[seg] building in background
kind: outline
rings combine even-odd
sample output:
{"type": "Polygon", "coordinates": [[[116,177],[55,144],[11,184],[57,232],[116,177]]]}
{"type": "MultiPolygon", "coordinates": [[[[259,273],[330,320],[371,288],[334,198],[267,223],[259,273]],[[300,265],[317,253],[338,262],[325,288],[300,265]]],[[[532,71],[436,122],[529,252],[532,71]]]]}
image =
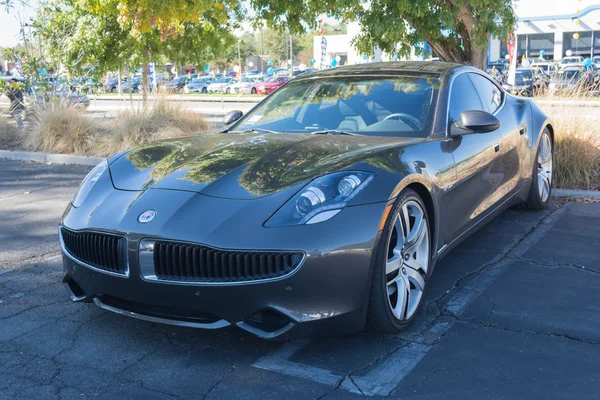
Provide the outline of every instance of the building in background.
{"type": "MultiPolygon", "coordinates": [[[[551,60],[559,60],[566,56],[569,49],[573,56],[591,57],[600,54],[600,2],[596,0],[562,0],[558,1],[536,0],[515,0],[515,10],[519,21],[515,32],[517,36],[517,53],[519,57],[538,58],[543,50],[544,58],[551,60]]],[[[495,60],[506,57],[506,43],[497,39],[491,39],[489,50],[489,60],[495,60]]]]}
{"type": "MultiPolygon", "coordinates": [[[[589,57],[600,54],[600,0],[514,0],[518,24],[516,28],[518,57],[537,58],[543,53],[547,60],[561,60],[569,49],[573,56],[589,57]]],[[[314,36],[314,67],[330,67],[335,58],[336,65],[355,64],[373,61],[387,61],[391,59],[376,48],[372,59],[366,58],[359,54],[351,43],[360,30],[360,25],[356,22],[348,25],[347,34],[314,36]],[[325,38],[326,46],[322,49],[323,38],[325,38]]],[[[488,50],[489,62],[504,58],[507,53],[506,41],[492,38],[488,50]]],[[[408,59],[423,59],[413,53],[408,59]]]]}

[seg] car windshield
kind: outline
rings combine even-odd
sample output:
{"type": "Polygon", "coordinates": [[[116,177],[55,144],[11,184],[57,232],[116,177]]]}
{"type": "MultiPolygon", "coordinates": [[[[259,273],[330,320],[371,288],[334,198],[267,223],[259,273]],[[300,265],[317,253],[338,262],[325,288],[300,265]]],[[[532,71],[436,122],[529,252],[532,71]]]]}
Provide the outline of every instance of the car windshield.
{"type": "Polygon", "coordinates": [[[532,76],[532,71],[529,70],[525,71],[521,71],[517,70],[516,72],[515,70],[515,80],[516,84],[521,85],[525,85],[532,81],[533,75],[532,76]]]}
{"type": "Polygon", "coordinates": [[[229,83],[233,80],[230,78],[222,78],[217,80],[213,83],[218,83],[216,84],[223,83],[229,83]]]}
{"type": "Polygon", "coordinates": [[[330,78],[319,80],[308,80],[292,81],[278,90],[270,97],[258,105],[231,130],[241,131],[254,129],[259,130],[263,129],[280,133],[310,133],[318,131],[339,131],[372,136],[397,136],[424,137],[429,136],[425,128],[431,113],[439,85],[438,78],[400,77],[390,78],[330,78]]]}

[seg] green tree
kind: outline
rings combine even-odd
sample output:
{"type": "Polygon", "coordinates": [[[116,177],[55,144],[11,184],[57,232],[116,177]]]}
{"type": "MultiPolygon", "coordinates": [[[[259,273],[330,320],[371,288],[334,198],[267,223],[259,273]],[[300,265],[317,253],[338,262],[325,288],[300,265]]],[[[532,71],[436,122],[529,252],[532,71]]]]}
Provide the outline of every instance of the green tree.
{"type": "Polygon", "coordinates": [[[486,51],[490,35],[503,40],[513,28],[516,21],[511,0],[371,0],[366,7],[362,0],[324,0],[317,2],[290,2],[286,0],[252,0],[251,3],[259,18],[265,19],[270,27],[286,26],[293,32],[305,32],[307,26],[312,29],[316,28],[317,20],[322,13],[339,18],[345,22],[358,21],[362,29],[354,43],[363,54],[372,54],[376,45],[389,54],[409,55],[415,43],[427,42],[442,61],[470,64],[480,68],[485,68],[486,51]]]}

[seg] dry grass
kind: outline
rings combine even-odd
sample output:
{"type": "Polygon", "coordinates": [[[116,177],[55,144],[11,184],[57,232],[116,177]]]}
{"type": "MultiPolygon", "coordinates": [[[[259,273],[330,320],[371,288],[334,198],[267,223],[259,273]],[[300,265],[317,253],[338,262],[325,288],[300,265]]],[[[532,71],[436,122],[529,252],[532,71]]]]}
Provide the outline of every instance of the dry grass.
{"type": "Polygon", "coordinates": [[[546,112],[551,116],[555,130],[555,187],[586,189],[591,190],[600,190],[600,109],[593,107],[560,105],[562,106],[545,106],[546,112]]]}
{"type": "Polygon", "coordinates": [[[125,111],[117,115],[116,119],[110,124],[111,134],[107,140],[101,141],[101,151],[107,154],[121,151],[139,145],[162,139],[196,135],[206,132],[208,124],[202,115],[182,108],[179,104],[169,104],[162,97],[148,107],[125,111]]]}
{"type": "Polygon", "coordinates": [[[80,110],[58,104],[42,109],[36,109],[29,113],[30,123],[24,142],[24,147],[29,150],[56,153],[87,155],[92,154],[99,139],[108,132],[99,123],[84,115],[80,110]]]}
{"type": "Polygon", "coordinates": [[[7,119],[0,117],[0,149],[5,149],[12,150],[22,148],[23,136],[24,136],[22,131],[18,129],[15,123],[11,122],[7,119]]]}
{"type": "Polygon", "coordinates": [[[130,148],[157,140],[202,134],[207,130],[208,125],[203,115],[185,110],[178,105],[169,104],[162,98],[148,106],[122,112],[111,120],[99,120],[86,115],[84,110],[74,108],[58,103],[45,108],[28,110],[28,125],[25,131],[21,132],[8,123],[0,125],[0,148],[17,148],[34,151],[95,156],[107,156],[130,148]]]}

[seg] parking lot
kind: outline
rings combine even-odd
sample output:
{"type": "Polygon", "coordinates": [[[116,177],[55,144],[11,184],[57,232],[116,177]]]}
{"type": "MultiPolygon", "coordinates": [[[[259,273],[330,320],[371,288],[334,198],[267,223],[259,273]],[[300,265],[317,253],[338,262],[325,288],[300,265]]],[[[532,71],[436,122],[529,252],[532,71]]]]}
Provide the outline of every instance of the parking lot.
{"type": "Polygon", "coordinates": [[[0,160],[0,366],[0,399],[121,399],[358,399],[362,398],[419,399],[575,399],[598,398],[600,381],[600,204],[553,202],[548,210],[536,213],[511,208],[450,253],[438,265],[428,287],[426,306],[415,324],[401,335],[382,335],[366,332],[341,337],[319,338],[281,343],[262,340],[234,328],[206,331],[160,325],[111,314],[89,304],[72,304],[61,283],[62,271],[56,227],[63,210],[89,168],[78,166],[60,166],[0,160]]]}

